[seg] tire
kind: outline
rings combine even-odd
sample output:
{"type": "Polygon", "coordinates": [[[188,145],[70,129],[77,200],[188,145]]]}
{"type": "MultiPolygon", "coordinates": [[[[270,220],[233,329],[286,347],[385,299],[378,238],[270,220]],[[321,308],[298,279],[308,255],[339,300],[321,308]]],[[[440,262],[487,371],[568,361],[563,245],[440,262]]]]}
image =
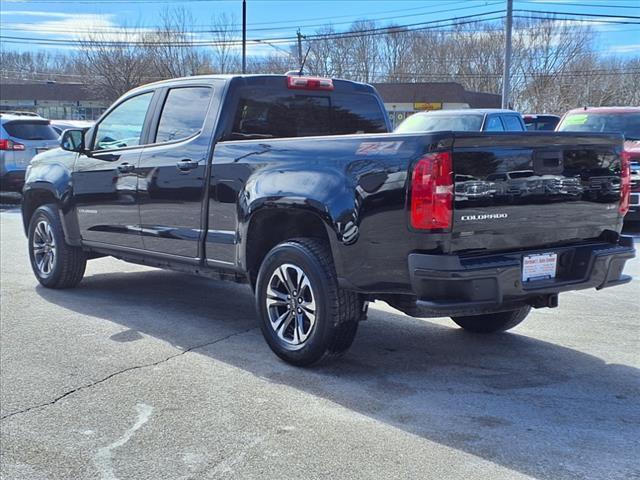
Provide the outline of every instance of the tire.
{"type": "Polygon", "coordinates": [[[56,289],[73,288],[82,280],[86,266],[86,254],[79,248],[68,245],[65,241],[62,223],[57,206],[53,204],[48,204],[40,207],[35,211],[29,223],[28,236],[29,253],[31,266],[37,279],[44,287],[56,289]]]}
{"type": "Polygon", "coordinates": [[[529,305],[516,310],[489,314],[458,317],[451,317],[454,322],[465,330],[477,333],[494,333],[508,330],[520,324],[527,316],[532,308],[529,305]]]}
{"type": "Polygon", "coordinates": [[[274,353],[286,362],[298,366],[306,366],[341,355],[352,345],[358,326],[358,320],[363,317],[364,303],[359,294],[339,288],[331,253],[325,242],[316,239],[300,238],[282,243],[273,248],[265,257],[258,273],[256,289],[256,304],[263,336],[274,353]]]}

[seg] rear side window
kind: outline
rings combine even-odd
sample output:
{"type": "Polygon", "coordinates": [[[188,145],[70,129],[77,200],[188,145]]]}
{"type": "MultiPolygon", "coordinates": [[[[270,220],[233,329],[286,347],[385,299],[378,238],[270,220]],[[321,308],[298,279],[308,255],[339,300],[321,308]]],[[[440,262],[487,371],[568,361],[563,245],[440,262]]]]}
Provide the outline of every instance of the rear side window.
{"type": "Polygon", "coordinates": [[[520,121],[519,118],[514,115],[503,115],[502,119],[506,131],[524,131],[524,130],[520,121]]]}
{"type": "Polygon", "coordinates": [[[499,116],[491,116],[487,118],[487,123],[484,129],[486,131],[504,131],[504,128],[501,120],[500,120],[499,116]]]}
{"type": "Polygon", "coordinates": [[[58,139],[59,135],[47,122],[18,121],[5,123],[3,126],[8,135],[15,138],[23,140],[53,140],[58,139]]]}
{"type": "Polygon", "coordinates": [[[286,93],[255,88],[248,88],[241,93],[229,139],[234,140],[258,138],[278,138],[359,133],[378,133],[387,131],[384,114],[375,97],[366,94],[350,95],[339,94],[327,95],[300,93],[286,93]]]}
{"type": "Polygon", "coordinates": [[[212,93],[212,89],[207,87],[185,87],[170,89],[166,98],[161,115],[156,135],[155,142],[159,143],[179,140],[187,138],[197,133],[202,129],[209,105],[210,100],[212,93]]]}

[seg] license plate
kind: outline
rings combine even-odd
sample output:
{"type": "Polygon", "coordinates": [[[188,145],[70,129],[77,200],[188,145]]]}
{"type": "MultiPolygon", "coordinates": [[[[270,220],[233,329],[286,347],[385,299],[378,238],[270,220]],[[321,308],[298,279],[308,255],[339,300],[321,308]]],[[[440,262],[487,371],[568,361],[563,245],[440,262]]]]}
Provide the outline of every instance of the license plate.
{"type": "Polygon", "coordinates": [[[36,148],[36,153],[38,153],[38,154],[46,151],[50,149],[48,148],[36,148]]]}
{"type": "Polygon", "coordinates": [[[557,253],[542,253],[544,254],[531,255],[523,257],[522,276],[522,281],[525,282],[547,279],[551,279],[556,277],[557,261],[557,253]]]}
{"type": "Polygon", "coordinates": [[[630,197],[630,205],[636,206],[640,205],[640,194],[631,194],[630,197]]]}

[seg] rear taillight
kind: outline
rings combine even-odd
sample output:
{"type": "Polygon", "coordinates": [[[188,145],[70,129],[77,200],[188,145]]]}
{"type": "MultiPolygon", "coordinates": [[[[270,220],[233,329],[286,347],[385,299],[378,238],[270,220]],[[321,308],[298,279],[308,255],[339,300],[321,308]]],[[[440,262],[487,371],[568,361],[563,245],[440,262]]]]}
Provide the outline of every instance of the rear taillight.
{"type": "Polygon", "coordinates": [[[332,79],[327,78],[313,77],[293,76],[287,76],[287,85],[289,89],[319,90],[334,90],[332,79]]]}
{"type": "Polygon", "coordinates": [[[621,196],[619,210],[620,214],[624,216],[628,212],[630,203],[631,179],[630,167],[631,161],[631,152],[623,151],[621,155],[621,196]]]}
{"type": "Polygon", "coordinates": [[[410,219],[412,228],[426,230],[440,229],[444,230],[451,229],[454,192],[453,194],[452,156],[450,152],[439,152],[429,154],[420,159],[415,166],[412,174],[411,189],[410,219]]]}
{"type": "Polygon", "coordinates": [[[13,141],[8,139],[4,139],[0,140],[0,150],[11,150],[20,151],[25,150],[25,146],[22,144],[13,141]]]}

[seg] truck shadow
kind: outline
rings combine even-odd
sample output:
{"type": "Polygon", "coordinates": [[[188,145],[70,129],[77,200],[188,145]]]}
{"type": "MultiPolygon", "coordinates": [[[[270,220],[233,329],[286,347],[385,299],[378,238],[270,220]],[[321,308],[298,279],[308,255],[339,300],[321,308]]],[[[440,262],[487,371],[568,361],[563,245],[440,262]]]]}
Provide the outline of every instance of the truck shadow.
{"type": "MultiPolygon", "coordinates": [[[[630,367],[606,363],[600,359],[578,351],[514,333],[491,336],[477,336],[434,323],[373,309],[367,322],[362,323],[353,348],[336,363],[312,369],[297,369],[282,362],[269,351],[257,328],[195,351],[249,372],[269,382],[289,386],[336,403],[355,412],[419,436],[477,456],[537,478],[629,478],[638,473],[629,453],[636,450],[639,415],[637,403],[640,384],[640,370],[630,367]]],[[[185,348],[215,340],[230,332],[241,332],[257,325],[250,288],[160,270],[129,273],[98,274],[86,277],[77,290],[55,291],[37,287],[39,296],[66,309],[119,323],[128,329],[110,338],[114,341],[134,342],[145,334],[185,348]]]]}

